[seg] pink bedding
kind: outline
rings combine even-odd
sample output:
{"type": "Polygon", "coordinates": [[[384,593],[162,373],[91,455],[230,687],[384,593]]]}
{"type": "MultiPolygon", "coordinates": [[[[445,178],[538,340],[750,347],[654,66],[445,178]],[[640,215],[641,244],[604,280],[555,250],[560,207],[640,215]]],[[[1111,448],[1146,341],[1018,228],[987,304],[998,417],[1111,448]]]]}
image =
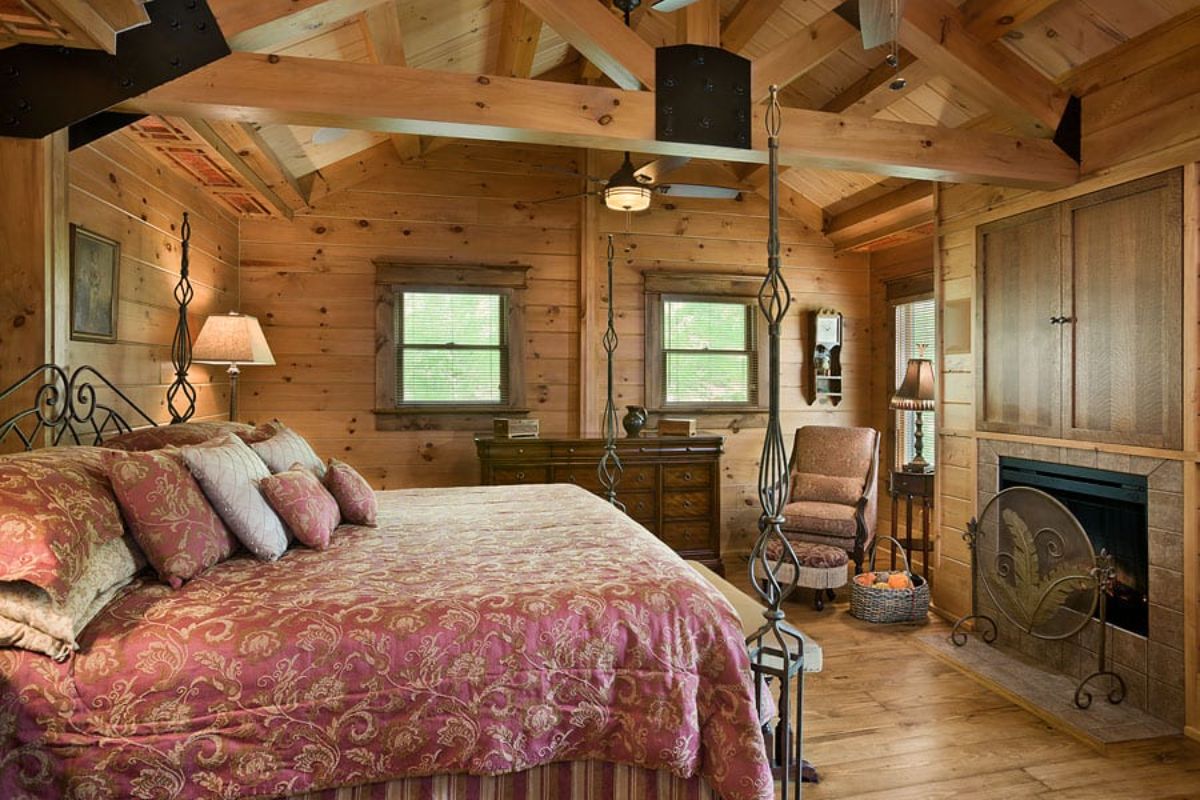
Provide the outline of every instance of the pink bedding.
{"type": "Polygon", "coordinates": [[[768,799],[774,792],[755,713],[740,625],[729,605],[688,566],[645,530],[585,491],[567,485],[381,492],[380,529],[341,527],[327,552],[293,549],[275,564],[236,557],[175,591],[152,582],[136,583],[88,626],[80,640],[82,651],[65,664],[23,651],[0,651],[0,797],[215,798],[292,795],[334,787],[443,773],[499,774],[555,762],[597,760],[703,778],[726,800],[768,799]]]}

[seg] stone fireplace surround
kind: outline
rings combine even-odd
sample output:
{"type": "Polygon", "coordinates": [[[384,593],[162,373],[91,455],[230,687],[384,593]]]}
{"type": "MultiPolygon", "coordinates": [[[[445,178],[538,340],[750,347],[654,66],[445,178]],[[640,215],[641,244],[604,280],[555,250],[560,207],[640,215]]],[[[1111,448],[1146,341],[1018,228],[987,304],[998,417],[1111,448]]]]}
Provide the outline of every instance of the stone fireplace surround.
{"type": "MultiPolygon", "coordinates": [[[[982,438],[978,439],[977,504],[979,511],[996,494],[999,485],[998,464],[1001,456],[1080,466],[1146,476],[1148,484],[1149,632],[1147,638],[1110,626],[1109,651],[1114,669],[1125,679],[1128,689],[1126,702],[1182,729],[1185,707],[1183,584],[1183,504],[1182,464],[1177,461],[1126,455],[1088,449],[1038,445],[982,438]]],[[[980,609],[998,619],[998,644],[1050,668],[1080,680],[1095,669],[1100,624],[1095,620],[1076,636],[1062,641],[1044,641],[1020,632],[988,606],[986,593],[979,593],[980,609]]]]}

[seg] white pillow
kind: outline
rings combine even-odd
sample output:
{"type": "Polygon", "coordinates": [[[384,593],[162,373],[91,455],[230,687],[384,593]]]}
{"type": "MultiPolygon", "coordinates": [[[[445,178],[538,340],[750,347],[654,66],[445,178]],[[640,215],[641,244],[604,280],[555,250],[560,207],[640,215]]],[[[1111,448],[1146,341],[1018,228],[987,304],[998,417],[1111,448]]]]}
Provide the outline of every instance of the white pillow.
{"type": "Polygon", "coordinates": [[[263,460],[246,444],[234,434],[227,434],[202,444],[180,448],[180,454],[217,513],[240,542],[256,557],[265,561],[274,561],[284,554],[288,545],[288,535],[283,523],[261,494],[257,483],[271,474],[263,460]]]}
{"type": "Polygon", "coordinates": [[[297,463],[320,478],[324,476],[325,466],[309,444],[299,433],[278,423],[278,430],[272,437],[260,442],[255,442],[250,445],[253,450],[264,462],[272,474],[288,471],[297,463]]]}

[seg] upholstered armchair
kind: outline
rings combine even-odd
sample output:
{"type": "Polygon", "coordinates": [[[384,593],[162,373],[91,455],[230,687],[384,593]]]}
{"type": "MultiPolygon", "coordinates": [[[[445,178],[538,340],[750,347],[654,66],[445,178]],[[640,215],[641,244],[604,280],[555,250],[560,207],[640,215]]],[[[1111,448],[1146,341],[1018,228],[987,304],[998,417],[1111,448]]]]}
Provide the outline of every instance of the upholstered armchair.
{"type": "Polygon", "coordinates": [[[880,433],[872,428],[818,426],[804,426],[796,431],[790,462],[791,497],[783,512],[785,519],[782,530],[790,540],[831,546],[844,550],[855,561],[856,573],[861,572],[864,560],[874,539],[877,513],[877,477],[880,433]]]}

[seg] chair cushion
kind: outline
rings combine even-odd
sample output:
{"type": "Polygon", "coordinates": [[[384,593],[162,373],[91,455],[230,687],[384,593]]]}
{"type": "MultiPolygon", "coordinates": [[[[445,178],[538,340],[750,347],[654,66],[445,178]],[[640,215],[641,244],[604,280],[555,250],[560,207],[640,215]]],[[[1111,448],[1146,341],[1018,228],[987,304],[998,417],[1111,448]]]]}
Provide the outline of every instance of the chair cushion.
{"type": "Polygon", "coordinates": [[[857,533],[857,524],[854,507],[840,504],[808,501],[798,501],[787,504],[782,511],[785,521],[781,528],[786,532],[809,533],[830,537],[854,539],[857,533]]]}
{"type": "Polygon", "coordinates": [[[823,426],[805,426],[797,429],[794,445],[792,469],[798,473],[855,478],[862,485],[877,455],[878,432],[870,428],[823,426]]]}
{"type": "MultiPolygon", "coordinates": [[[[793,540],[788,537],[800,566],[814,569],[845,568],[849,560],[847,552],[843,548],[810,542],[793,540]]],[[[782,545],[777,539],[772,539],[768,544],[767,549],[768,557],[775,560],[781,555],[782,545]]]]}
{"type": "Polygon", "coordinates": [[[812,501],[824,503],[835,503],[853,506],[858,502],[863,493],[865,475],[853,478],[822,475],[810,473],[795,473],[793,479],[792,501],[812,501]]]}

